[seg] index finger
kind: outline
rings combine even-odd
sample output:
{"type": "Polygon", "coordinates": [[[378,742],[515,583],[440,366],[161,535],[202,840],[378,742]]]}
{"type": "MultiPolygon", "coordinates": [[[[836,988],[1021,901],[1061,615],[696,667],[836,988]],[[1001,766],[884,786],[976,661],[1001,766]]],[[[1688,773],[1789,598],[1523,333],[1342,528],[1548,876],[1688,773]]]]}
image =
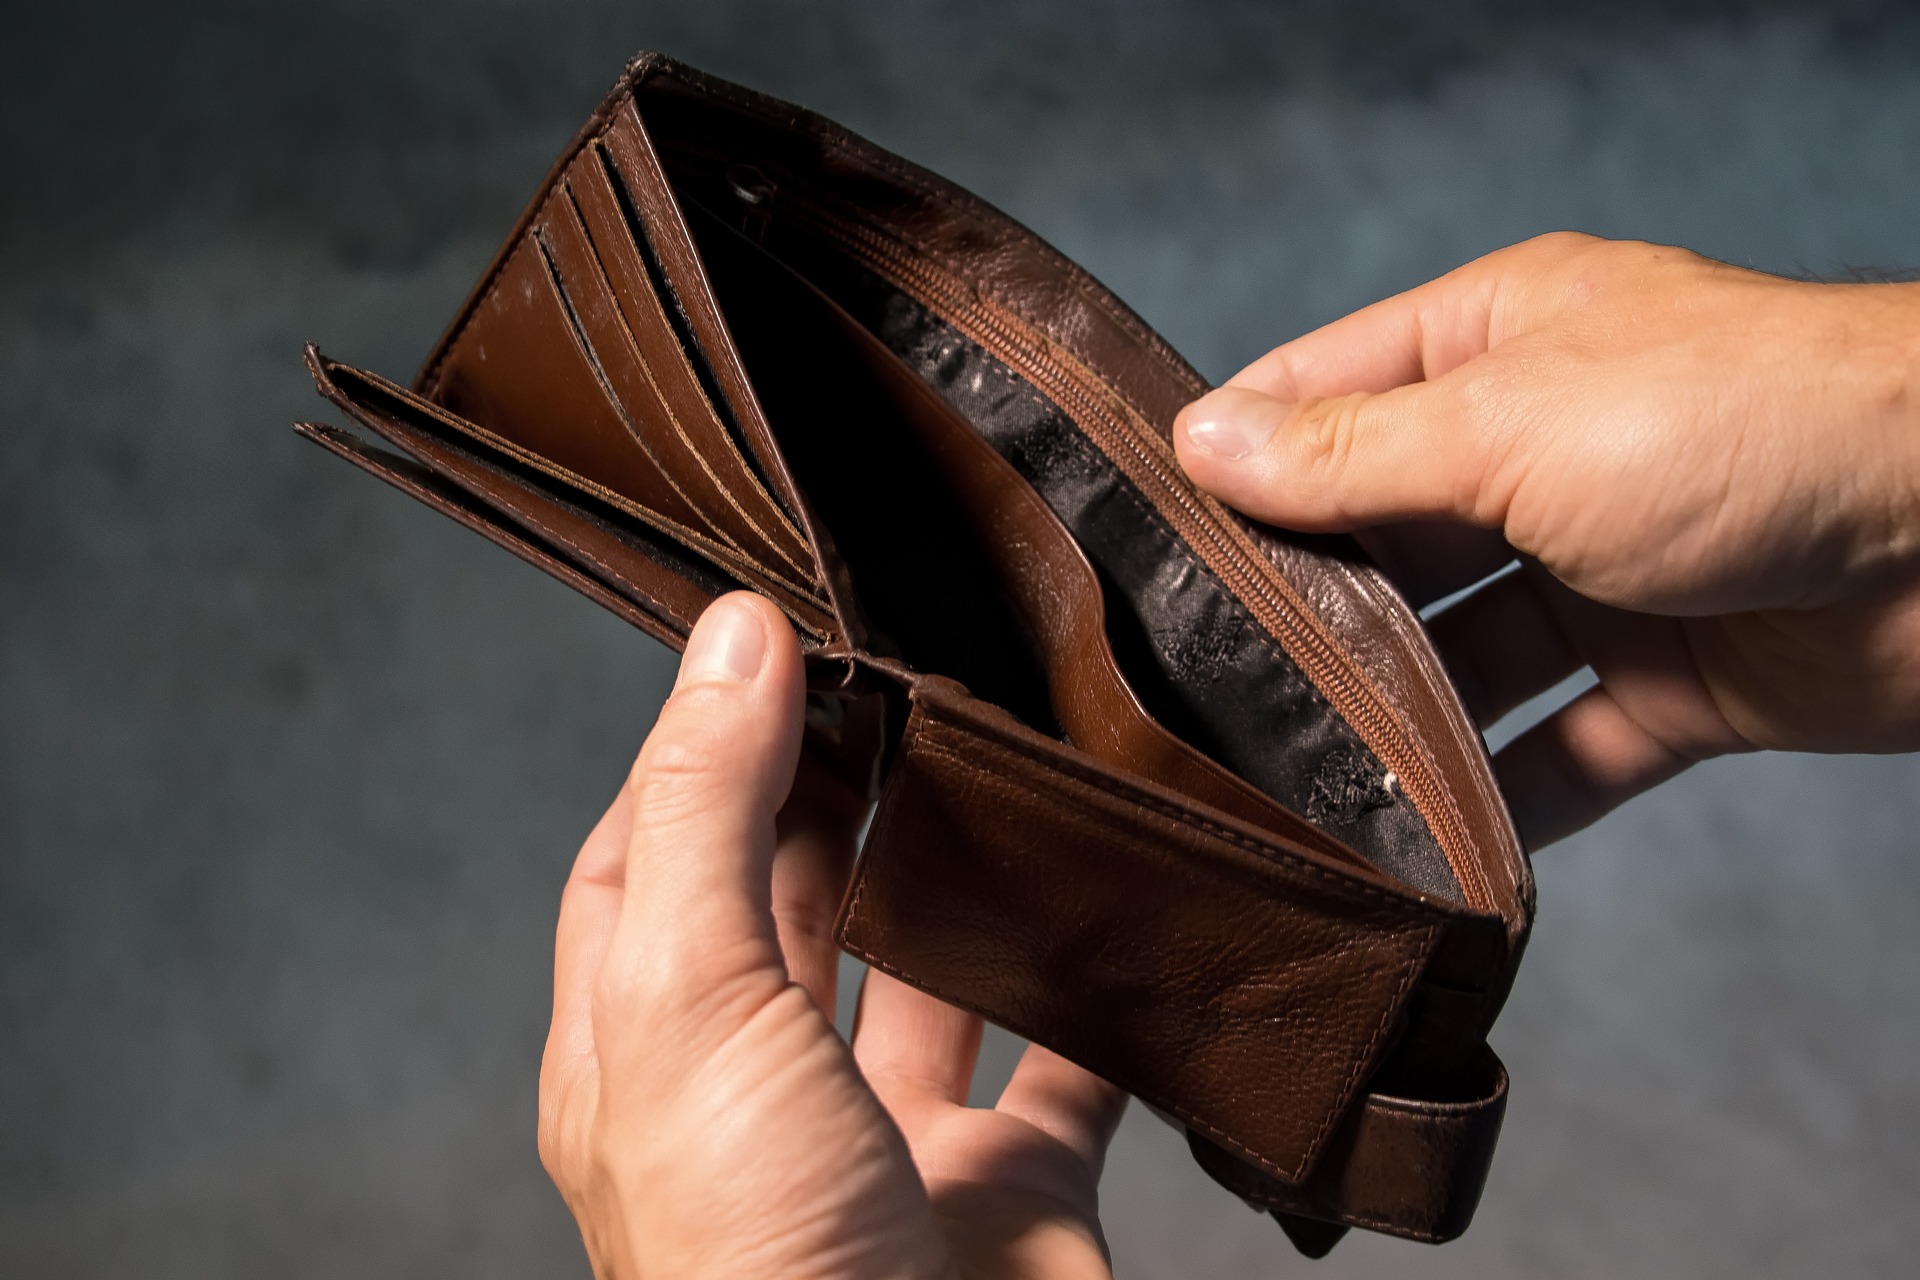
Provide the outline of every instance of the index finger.
{"type": "Polygon", "coordinates": [[[591,1079],[596,1056],[592,1016],[594,985],[618,923],[625,886],[626,852],[630,837],[632,808],[629,787],[623,786],[580,850],[562,894],[556,937],[551,1027],[543,1052],[541,1070],[542,1152],[559,1178],[549,1143],[555,1135],[552,1126],[568,1109],[568,1098],[583,1081],[591,1079]]]}
{"type": "Polygon", "coordinates": [[[1377,394],[1419,381],[1437,379],[1487,350],[1499,275],[1487,259],[1480,259],[1416,288],[1376,302],[1276,348],[1228,379],[1227,385],[1258,391],[1288,404],[1360,393],[1377,394]]]}
{"type": "Polygon", "coordinates": [[[1610,242],[1579,232],[1554,232],[1490,253],[1419,286],[1370,305],[1274,349],[1229,379],[1227,385],[1258,391],[1290,404],[1311,399],[1378,393],[1447,375],[1504,340],[1539,327],[1579,294],[1581,264],[1597,260],[1610,242]]]}

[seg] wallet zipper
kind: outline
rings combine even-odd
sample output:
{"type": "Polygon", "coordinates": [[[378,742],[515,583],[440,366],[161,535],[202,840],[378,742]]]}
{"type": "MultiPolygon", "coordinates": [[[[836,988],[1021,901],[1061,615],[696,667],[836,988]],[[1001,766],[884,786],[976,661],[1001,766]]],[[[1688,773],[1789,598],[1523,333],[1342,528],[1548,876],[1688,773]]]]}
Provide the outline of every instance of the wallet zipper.
{"type": "Polygon", "coordinates": [[[926,254],[909,251],[867,223],[850,218],[782,186],[779,213],[794,216],[827,235],[867,268],[954,326],[1061,406],[1102,451],[1119,461],[1131,478],[1143,471],[1170,501],[1151,504],[1255,612],[1269,633],[1376,754],[1426,818],[1471,907],[1497,911],[1479,868],[1468,856],[1464,821],[1418,747],[1287,584],[1259,567],[1270,563],[1233,525],[1229,517],[1201,506],[1212,501],[1192,492],[1159,435],[1075,357],[1008,310],[983,298],[971,282],[934,264],[926,254]]]}

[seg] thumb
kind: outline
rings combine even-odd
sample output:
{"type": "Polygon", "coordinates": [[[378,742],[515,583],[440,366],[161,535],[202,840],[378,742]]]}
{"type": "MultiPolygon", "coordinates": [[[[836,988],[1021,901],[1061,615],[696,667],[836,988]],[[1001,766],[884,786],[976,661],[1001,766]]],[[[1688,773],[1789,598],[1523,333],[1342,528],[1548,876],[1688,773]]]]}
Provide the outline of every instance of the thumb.
{"type": "Polygon", "coordinates": [[[1178,460],[1196,484],[1232,508],[1267,523],[1310,532],[1330,532],[1413,519],[1446,519],[1498,527],[1502,513],[1487,488],[1491,450],[1484,424],[1463,409],[1455,374],[1434,382],[1418,382],[1379,392],[1308,398],[1293,404],[1249,387],[1225,385],[1187,406],[1177,417],[1173,435],[1178,460]]]}
{"type": "Polygon", "coordinates": [[[616,1022],[654,1022],[679,1012],[693,1017],[676,1021],[725,1033],[727,1018],[715,1016],[732,997],[781,989],[787,983],[770,904],[776,816],[792,784],[799,754],[804,684],[799,650],[783,617],[766,599],[740,591],[712,603],[690,636],[675,688],[640,752],[629,781],[632,815],[622,906],[597,995],[600,1014],[612,1013],[616,1022]]]}

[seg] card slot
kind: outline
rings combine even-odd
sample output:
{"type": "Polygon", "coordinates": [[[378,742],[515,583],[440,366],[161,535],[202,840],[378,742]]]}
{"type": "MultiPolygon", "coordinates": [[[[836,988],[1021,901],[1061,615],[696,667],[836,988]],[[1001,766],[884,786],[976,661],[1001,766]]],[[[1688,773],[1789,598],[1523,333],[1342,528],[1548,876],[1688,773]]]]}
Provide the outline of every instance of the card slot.
{"type": "Polygon", "coordinates": [[[597,145],[609,162],[604,169],[621,206],[631,239],[653,282],[652,293],[659,297],[694,370],[741,457],[800,528],[807,529],[806,506],[794,484],[761,408],[755,390],[736,353],[730,328],[711,295],[708,278],[671,186],[631,99],[608,124],[597,145]]]}
{"type": "Polygon", "coordinates": [[[823,638],[838,634],[834,616],[824,601],[769,574],[765,568],[693,530],[680,526],[454,415],[373,374],[329,361],[309,348],[309,364],[322,393],[367,427],[459,486],[504,510],[516,520],[541,522],[540,511],[554,505],[577,514],[604,535],[628,546],[628,553],[606,552],[623,579],[645,584],[646,562],[663,559],[710,566],[721,591],[744,585],[769,597],[813,637],[823,638]],[[523,511],[525,493],[542,494],[544,506],[523,511]]]}
{"type": "Polygon", "coordinates": [[[1050,719],[1073,746],[1102,761],[1334,858],[1370,877],[1380,874],[1367,860],[1168,732],[1148,713],[1121,672],[1106,632],[1102,587],[1091,564],[1039,494],[943,400],[863,325],[803,278],[694,205],[688,213],[753,375],[773,407],[803,402],[805,379],[827,377],[868,397],[837,418],[846,429],[777,413],[770,419],[787,455],[821,505],[822,517],[848,556],[861,604],[880,626],[890,621],[905,660],[931,673],[952,677],[1039,729],[1050,719]],[[882,561],[875,540],[848,529],[850,500],[871,511],[884,492],[903,500],[880,514],[882,537],[910,550],[911,560],[882,561]],[[1032,670],[1022,673],[1003,634],[996,663],[980,661],[1010,620],[1030,646],[1032,670]],[[965,573],[973,582],[945,577],[921,556],[929,545],[945,545],[948,574],[965,573]],[[903,610],[901,600],[924,601],[945,596],[948,608],[937,616],[903,610]],[[1034,685],[1043,685],[1048,715],[1032,707],[1034,685]],[[996,607],[1006,607],[1009,619],[991,618],[996,607]]]}
{"type": "MultiPolygon", "coordinates": [[[[569,287],[569,273],[560,265],[566,254],[565,221],[556,226],[550,213],[528,231],[529,238],[545,270],[581,358],[605,399],[606,407],[647,460],[662,489],[654,488],[651,502],[645,503],[745,554],[751,554],[735,540],[731,531],[713,521],[649,444],[627,408],[629,401],[615,389],[598,347],[588,330],[589,316],[582,314],[582,304],[591,305],[591,297],[583,298],[577,288],[569,287]],[[669,491],[673,500],[663,502],[661,495],[669,491]]],[[[572,273],[574,286],[581,283],[581,272],[572,273]]]]}
{"type": "Polygon", "coordinates": [[[812,572],[812,555],[804,538],[740,456],[694,373],[643,270],[606,178],[598,148],[586,148],[569,170],[562,190],[567,198],[551,202],[544,228],[562,282],[631,432],[714,528],[729,532],[735,543],[783,560],[804,575],[812,572]]]}
{"type": "Polygon", "coordinates": [[[699,513],[686,502],[651,457],[640,448],[620,418],[593,363],[537,234],[525,236],[504,265],[498,283],[476,308],[475,315],[444,369],[437,401],[454,414],[683,526],[711,534],[699,513]]]}

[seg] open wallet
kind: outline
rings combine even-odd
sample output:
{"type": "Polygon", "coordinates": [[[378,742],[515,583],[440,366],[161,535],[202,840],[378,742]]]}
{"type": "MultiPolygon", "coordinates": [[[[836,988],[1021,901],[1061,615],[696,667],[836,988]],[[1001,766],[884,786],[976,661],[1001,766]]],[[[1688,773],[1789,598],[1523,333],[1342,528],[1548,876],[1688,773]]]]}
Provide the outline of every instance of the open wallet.
{"type": "Polygon", "coordinates": [[[812,114],[645,53],[633,62],[560,159],[410,388],[308,352],[317,385],[361,430],[300,424],[310,439],[484,535],[676,649],[713,597],[745,587],[784,610],[806,655],[809,748],[878,802],[835,925],[840,945],[861,960],[1082,1064],[1181,1126],[1201,1167],[1319,1257],[1351,1226],[1438,1243],[1464,1231],[1482,1191],[1505,1104],[1506,1076],[1485,1038],[1509,988],[1533,914],[1532,878],[1477,735],[1415,615],[1351,539],[1292,535],[1244,520],[1195,489],[1174,460],[1170,423],[1207,383],[1089,275],[980,199],[812,114]]]}

